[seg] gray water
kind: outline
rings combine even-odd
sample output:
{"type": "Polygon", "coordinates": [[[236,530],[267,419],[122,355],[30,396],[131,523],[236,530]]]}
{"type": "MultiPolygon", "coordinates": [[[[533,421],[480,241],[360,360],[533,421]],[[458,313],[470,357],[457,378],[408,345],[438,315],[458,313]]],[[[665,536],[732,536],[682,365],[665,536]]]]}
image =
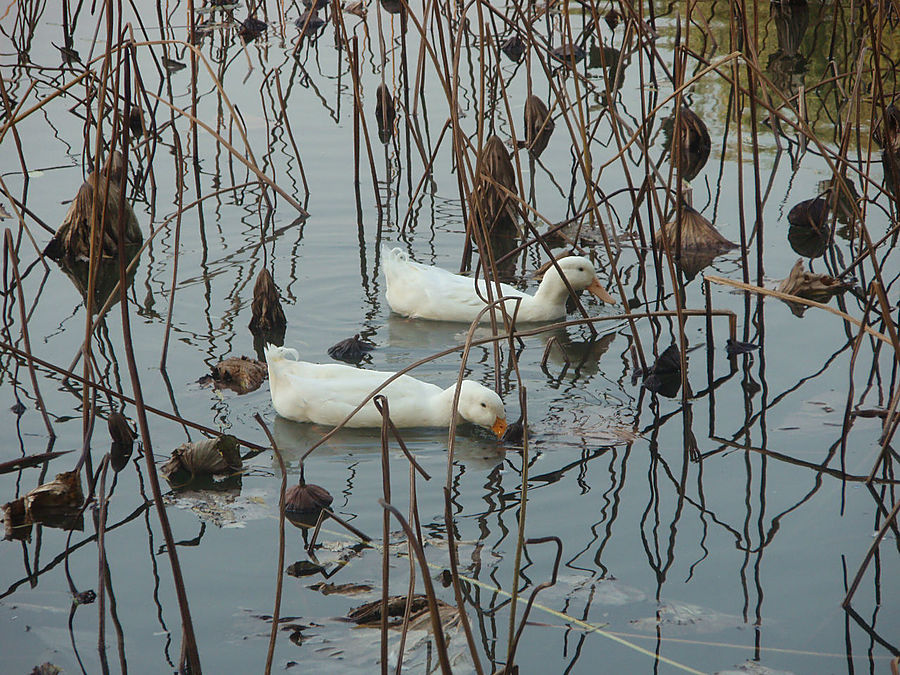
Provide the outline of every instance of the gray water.
{"type": "MultiPolygon", "coordinates": [[[[687,318],[689,405],[651,394],[634,378],[633,333],[621,318],[599,324],[596,339],[586,327],[560,328],[526,339],[517,361],[527,393],[530,443],[525,537],[558,536],[564,545],[557,584],[539,594],[517,653],[522,672],[724,672],[751,661],[759,672],[886,672],[898,652],[897,539],[889,529],[846,612],[840,605],[882,519],[876,495],[891,509],[891,490],[863,483],[879,456],[880,418],[857,418],[840,449],[856,329],[822,310],[810,309],[800,318],[783,302],[710,285],[710,305],[737,315],[737,337],[761,347],[731,362],[725,354],[726,319],[687,318]],[[689,462],[683,439],[689,425],[704,460],[689,462]],[[566,349],[569,364],[557,346],[540,365],[550,335],[566,349]]],[[[416,322],[389,313],[380,267],[380,245],[400,245],[420,262],[458,270],[465,230],[450,145],[444,140],[423,195],[409,203],[425,167],[401,117],[392,144],[379,145],[371,110],[381,77],[376,4],[364,23],[347,15],[347,24],[360,38],[364,100],[385,214],[380,223],[364,148],[358,218],[353,180],[353,99],[345,55],[334,49],[331,28],[292,58],[297,8],[286,8],[289,24],[242,48],[233,31],[220,26],[201,47],[246,126],[250,146],[263,172],[308,209],[307,219],[269,190],[270,211],[257,183],[209,197],[215,190],[255,179],[202,129],[194,152],[187,119],[176,120],[185,153],[199,160],[199,195],[189,160],[182,203],[209,198],[183,214],[169,348],[165,369],[159,367],[176,249],[174,221],[157,233],[143,254],[128,299],[141,388],[148,404],[253,443],[267,444],[255,413],[272,428],[293,485],[300,476],[300,456],[328,430],[278,419],[266,386],[242,396],[197,383],[211,365],[230,356],[255,354],[249,323],[253,283],[260,268],[272,271],[289,321],[284,343],[311,361],[328,362],[327,347],[359,331],[378,347],[362,367],[393,371],[464,341],[467,325],[416,322]],[[307,199],[271,80],[277,71],[310,191],[307,199]]],[[[176,491],[163,484],[203,665],[207,672],[263,672],[278,570],[280,468],[270,450],[248,461],[244,475],[213,490],[176,491]]],[[[65,565],[77,590],[99,589],[96,526],[89,508],[82,533],[37,526],[29,542],[0,544],[0,664],[12,674],[49,660],[69,672],[100,672],[97,605],[79,606],[68,628],[71,597],[65,565]]],[[[487,431],[461,426],[450,471],[452,512],[469,617],[486,671],[505,663],[523,470],[522,454],[503,447],[487,431]]],[[[123,644],[120,653],[112,620],[105,620],[110,668],[150,674],[177,670],[181,632],[178,605],[143,460],[133,461],[116,477],[104,546],[123,644]]],[[[364,596],[325,595],[309,587],[319,578],[285,576],[273,669],[339,673],[376,672],[379,633],[337,620],[380,591],[381,552],[351,549],[354,538],[326,522],[318,555],[336,583],[370,584],[376,590],[364,596]]],[[[37,385],[57,437],[51,444],[25,363],[4,350],[0,383],[4,410],[21,400],[25,413],[7,412],[1,460],[53,450],[77,451],[39,467],[0,475],[2,503],[73,467],[82,445],[82,387],[40,367],[37,385]]],[[[82,181],[83,126],[65,95],[16,125],[28,173],[24,174],[10,133],[2,141],[0,172],[9,192],[54,229],[82,181]]],[[[764,283],[772,288],[798,258],[787,242],[786,214],[794,203],[814,196],[830,171],[818,153],[802,152],[761,125],[759,170],[763,191],[764,283]]],[[[380,432],[346,429],[328,440],[306,461],[305,476],[333,493],[335,511],[382,544],[380,432]]],[[[67,368],[84,337],[85,310],[81,294],[52,262],[45,271],[25,235],[18,248],[32,352],[38,357],[67,368]]],[[[693,183],[693,202],[731,241],[739,240],[738,170],[727,84],[708,76],[688,94],[691,106],[709,125],[713,148],[709,163],[693,183]]],[[[0,66],[9,93],[41,99],[74,75],[56,72],[63,29],[51,8],[22,3],[3,18],[0,66]],[[32,33],[13,23],[33,11],[40,15],[32,33]]],[[[447,472],[446,430],[407,430],[402,437],[432,480],[417,480],[418,506],[432,577],[448,566],[443,488],[447,472]]],[[[620,275],[640,310],[675,309],[669,276],[658,295],[652,263],[622,231],[633,208],[627,193],[611,199],[620,275]]],[[[537,166],[519,156],[539,211],[554,221],[565,220],[572,163],[565,123],[557,119],[557,131],[537,166]]],[[[156,144],[155,185],[138,195],[135,206],[146,240],[177,208],[171,127],[156,144]]],[[[893,350],[863,339],[853,372],[853,406],[888,407],[893,385],[893,350]]],[[[96,377],[116,391],[131,395],[118,304],[95,336],[96,377]]],[[[183,110],[190,107],[190,68],[159,78],[146,45],[137,51],[148,87],[183,110]]],[[[210,78],[201,65],[198,116],[238,148],[242,143],[210,78]]],[[[432,68],[416,122],[433,145],[449,111],[432,68]]],[[[814,4],[802,46],[814,80],[832,24],[831,8],[814,4]]],[[[151,413],[149,432],[157,465],[179,444],[204,435],[151,413]]],[[[517,585],[525,597],[552,573],[554,546],[528,545],[517,585]]],[[[616,102],[632,127],[641,120],[637,54],[633,55],[616,102]]],[[[660,352],[677,339],[677,322],[665,318],[636,324],[644,350],[660,352]]],[[[459,373],[459,352],[417,367],[413,375],[447,387],[459,373]]],[[[394,446],[391,456],[392,501],[403,513],[409,508],[408,463],[394,446]]],[[[460,80],[461,126],[472,135],[479,116],[476,73],[460,80]]],[[[817,272],[841,270],[854,256],[856,243],[838,236],[826,257],[805,263],[817,272]]],[[[524,67],[500,60],[517,126],[526,92],[524,67]]],[[[481,345],[469,354],[465,376],[494,386],[494,350],[481,345]]],[[[108,448],[103,419],[120,405],[101,393],[91,444],[94,468],[108,448]]],[[[408,673],[438,667],[421,631],[409,637],[408,673]]],[[[392,548],[391,593],[405,593],[409,570],[405,545],[392,548]]],[[[873,196],[866,225],[877,240],[889,229],[887,198],[873,196]]],[[[506,369],[498,375],[510,422],[519,416],[518,380],[506,369]]],[[[83,8],[73,45],[86,62],[96,20],[83,8]]],[[[756,218],[746,119],[743,177],[746,219],[756,218]]],[[[718,257],[706,273],[741,280],[740,253],[718,257]]],[[[449,631],[455,673],[473,670],[459,628],[449,631]]],[[[675,18],[660,4],[658,49],[671,55],[675,18]]],[[[22,349],[18,300],[8,291],[4,311],[11,339],[22,349]]],[[[287,525],[285,564],[306,559],[302,532],[287,525]]],[[[812,106],[825,147],[835,148],[827,101],[812,106]]],[[[544,260],[532,250],[518,262],[517,281],[533,291],[532,271],[544,260]]],[[[620,165],[613,163],[600,176],[607,195],[627,186],[620,165]]],[[[591,147],[594,169],[617,154],[609,133],[591,147]]],[[[830,304],[861,320],[866,303],[849,294],[830,304]]],[[[701,277],[687,284],[685,306],[706,307],[701,277]]],[[[389,52],[385,80],[398,89],[400,48],[389,52]]],[[[582,298],[590,315],[621,316],[621,309],[582,298]]],[[[178,7],[168,37],[185,39],[185,7],[178,7]]],[[[596,247],[601,283],[612,289],[606,252],[596,247]]],[[[399,19],[381,15],[386,42],[399,37],[399,19]]],[[[160,38],[150,2],[143,5],[149,39],[160,38]]],[[[478,62],[477,44],[465,41],[461,68],[478,62]]],[[[25,221],[41,248],[51,236],[27,216],[25,221]]],[[[896,278],[896,260],[883,251],[885,282],[896,278]]],[[[510,126],[500,105],[495,132],[508,139],[510,126]]],[[[655,134],[651,160],[661,157],[666,144],[655,134]]],[[[602,25],[603,39],[618,45],[623,37],[602,25]]],[[[641,154],[634,150],[627,159],[641,177],[641,154]]],[[[750,250],[750,280],[757,278],[755,242],[750,250]]],[[[453,605],[453,590],[437,587],[439,598],[453,605]]],[[[408,54],[417,56],[419,41],[409,32],[408,54]]],[[[181,44],[168,55],[187,63],[181,44]]],[[[600,69],[586,70],[601,91],[600,69]]],[[[871,180],[881,185],[880,165],[872,167],[871,180]]],[[[585,100],[598,115],[600,95],[585,100]]],[[[534,90],[547,98],[543,75],[534,90]]],[[[392,544],[403,542],[395,520],[392,544]]],[[[161,104],[156,125],[170,117],[161,104]]]]}

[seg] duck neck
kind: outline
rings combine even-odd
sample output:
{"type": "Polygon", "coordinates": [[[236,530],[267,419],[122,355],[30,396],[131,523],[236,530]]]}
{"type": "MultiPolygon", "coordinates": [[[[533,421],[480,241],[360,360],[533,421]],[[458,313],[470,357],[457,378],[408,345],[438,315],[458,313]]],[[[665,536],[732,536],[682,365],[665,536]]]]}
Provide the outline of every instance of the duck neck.
{"type": "MultiPolygon", "coordinates": [[[[452,419],[453,403],[454,395],[456,390],[456,386],[451,386],[437,394],[433,399],[431,412],[433,416],[431,422],[433,426],[449,426],[452,419]]],[[[465,421],[460,415],[457,423],[465,421]]]]}
{"type": "Polygon", "coordinates": [[[555,309],[562,308],[563,315],[565,312],[565,303],[568,296],[568,290],[562,280],[550,270],[547,275],[553,274],[553,276],[545,276],[534,295],[535,300],[541,304],[547,306],[551,306],[555,309]]]}

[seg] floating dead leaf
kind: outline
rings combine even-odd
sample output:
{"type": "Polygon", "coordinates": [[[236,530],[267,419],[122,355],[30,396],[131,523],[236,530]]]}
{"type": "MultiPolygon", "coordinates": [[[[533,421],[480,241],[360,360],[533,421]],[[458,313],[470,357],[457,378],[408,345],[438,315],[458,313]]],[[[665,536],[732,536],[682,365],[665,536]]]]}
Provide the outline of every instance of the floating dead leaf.
{"type": "Polygon", "coordinates": [[[260,361],[243,356],[229,358],[213,366],[210,378],[218,389],[227,388],[241,394],[252,392],[259,388],[268,375],[267,365],[260,361]]]}
{"type": "Polygon", "coordinates": [[[48,662],[46,662],[38,666],[35,666],[29,675],[57,675],[63,672],[62,669],[48,662]]]}
{"type": "Polygon", "coordinates": [[[642,630],[656,631],[661,624],[671,627],[685,627],[692,633],[709,633],[731,628],[739,628],[745,625],[739,616],[726,614],[696,605],[685,603],[666,602],[661,604],[657,609],[655,616],[634,620],[629,623],[642,630]]]}
{"type": "Polygon", "coordinates": [[[733,357],[742,354],[751,352],[759,348],[760,346],[749,342],[743,342],[729,338],[726,342],[726,352],[729,357],[733,357]]]}
{"type": "MultiPolygon", "coordinates": [[[[780,281],[776,289],[779,292],[819,302],[827,302],[832,296],[840,294],[851,288],[853,284],[842,281],[826,274],[813,273],[805,269],[802,259],[796,262],[787,278],[780,281]]],[[[797,316],[802,316],[806,309],[806,305],[786,301],[793,313],[797,316]]]]}
{"type": "Polygon", "coordinates": [[[26,511],[24,496],[2,505],[3,515],[3,521],[5,533],[4,540],[30,541],[32,528],[32,522],[26,511]]]}
{"type": "Polygon", "coordinates": [[[286,320],[284,312],[281,306],[278,290],[270,273],[265,268],[259,272],[254,286],[253,299],[251,307],[252,317],[249,327],[253,331],[283,331],[286,326],[286,320]]]}
{"type": "Polygon", "coordinates": [[[521,448],[524,440],[524,429],[523,416],[520,415],[519,419],[508,425],[506,430],[501,438],[501,443],[504,445],[508,445],[521,448]]]}
{"type": "Polygon", "coordinates": [[[223,435],[216,438],[206,439],[202,441],[186,443],[173,450],[171,457],[159,470],[169,482],[182,482],[178,479],[182,473],[190,477],[214,474],[218,475],[234,473],[240,470],[242,466],[239,441],[231,435],[223,435]]]}
{"type": "Polygon", "coordinates": [[[524,109],[524,125],[526,138],[522,145],[528,149],[530,154],[537,159],[546,148],[555,127],[546,104],[539,97],[532,95],[527,98],[524,109]]]}
{"type": "Polygon", "coordinates": [[[672,157],[676,157],[675,143],[678,142],[677,151],[677,167],[684,180],[693,180],[707,162],[711,148],[711,139],[706,126],[702,119],[687,106],[683,105],[675,121],[679,133],[673,128],[670,150],[672,157]]]}
{"type": "Polygon", "coordinates": [[[25,495],[24,504],[28,516],[33,522],[65,529],[83,529],[83,522],[80,509],[84,502],[79,471],[71,471],[57,474],[54,480],[36,487],[25,495]]]}
{"type": "Polygon", "coordinates": [[[308,560],[297,561],[289,565],[286,569],[286,574],[295,577],[310,576],[316,574],[325,573],[325,567],[308,560]]]}
{"type": "Polygon", "coordinates": [[[354,337],[340,341],[328,349],[328,355],[335,359],[351,363],[358,363],[368,352],[373,350],[377,346],[360,338],[360,334],[357,333],[354,337]]]}
{"type": "Polygon", "coordinates": [[[111,414],[108,419],[108,427],[112,442],[110,452],[110,460],[113,467],[116,472],[120,471],[127,463],[133,451],[133,443],[136,435],[124,415],[116,412],[111,414]]]}
{"type": "Polygon", "coordinates": [[[126,247],[139,246],[142,242],[142,234],[131,204],[121,198],[124,174],[127,169],[122,153],[116,151],[111,155],[103,169],[92,172],[84,182],[70,205],[61,225],[44,250],[44,254],[55,260],[66,258],[72,260],[89,258],[91,249],[92,218],[96,217],[100,223],[101,239],[101,254],[108,258],[116,257],[118,249],[118,226],[120,217],[124,219],[124,234],[126,247]],[[124,205],[120,212],[120,203],[124,205]]]}
{"type": "Polygon", "coordinates": [[[166,71],[170,74],[177,72],[186,68],[186,64],[170,58],[163,56],[162,61],[163,65],[166,71]]]}
{"type": "Polygon", "coordinates": [[[777,670],[766,666],[758,662],[748,660],[745,663],[737,665],[730,669],[718,671],[713,675],[795,675],[794,671],[777,670]]]}
{"type": "MultiPolygon", "coordinates": [[[[348,614],[346,618],[359,625],[364,625],[380,624],[382,612],[382,602],[380,599],[354,608],[348,614]]],[[[428,601],[426,595],[418,594],[411,598],[411,630],[420,629],[431,629],[428,614],[428,601]],[[422,625],[413,620],[420,618],[424,613],[427,625],[422,625]],[[413,623],[417,623],[414,627],[413,623]]],[[[387,612],[389,618],[402,618],[406,610],[407,596],[401,595],[388,597],[387,612]]],[[[456,608],[438,600],[438,610],[444,619],[445,613],[456,612],[456,608]]]]}
{"type": "Polygon", "coordinates": [[[336,594],[348,596],[364,595],[373,592],[373,587],[366,584],[356,584],[352,583],[336,584],[325,582],[317,582],[310,585],[309,588],[318,591],[324,595],[329,595],[336,594]]]}

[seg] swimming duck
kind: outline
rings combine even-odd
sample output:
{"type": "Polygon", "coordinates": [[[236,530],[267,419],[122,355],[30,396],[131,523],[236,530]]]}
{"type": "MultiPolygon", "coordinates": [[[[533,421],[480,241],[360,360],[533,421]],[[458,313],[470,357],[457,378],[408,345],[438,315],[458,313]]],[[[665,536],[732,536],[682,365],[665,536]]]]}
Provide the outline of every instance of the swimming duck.
{"type": "MultiPolygon", "coordinates": [[[[268,344],[265,349],[273,407],[280,416],[296,421],[335,425],[339,423],[373,390],[394,373],[365,370],[338,364],[317,364],[300,361],[297,350],[268,344]]],[[[445,389],[402,374],[379,393],[388,397],[390,418],[397,427],[449,427],[455,386],[445,389]]],[[[471,380],[463,380],[457,409],[463,419],[491,430],[499,439],[507,427],[503,402],[493,391],[471,380]]],[[[373,402],[369,402],[348,421],[347,427],[380,427],[383,419],[373,402]]]]}
{"type": "MultiPolygon", "coordinates": [[[[387,287],[387,300],[393,311],[412,318],[464,322],[472,322],[485,305],[476,292],[473,279],[455,274],[443,269],[414,262],[399,247],[392,250],[383,250],[383,266],[387,287]]],[[[556,268],[551,266],[545,274],[535,294],[530,295],[506,284],[499,285],[504,297],[521,298],[517,318],[518,322],[552,321],[565,317],[568,290],[556,268]]],[[[587,290],[603,301],[612,304],[616,302],[600,284],[590,261],[584,257],[573,256],[559,259],[558,265],[575,292],[587,290]]],[[[479,288],[484,298],[488,297],[484,280],[479,280],[479,288]]],[[[515,302],[507,302],[506,309],[512,314],[515,309],[515,302]]],[[[489,316],[486,312],[480,320],[489,322],[489,316]]]]}

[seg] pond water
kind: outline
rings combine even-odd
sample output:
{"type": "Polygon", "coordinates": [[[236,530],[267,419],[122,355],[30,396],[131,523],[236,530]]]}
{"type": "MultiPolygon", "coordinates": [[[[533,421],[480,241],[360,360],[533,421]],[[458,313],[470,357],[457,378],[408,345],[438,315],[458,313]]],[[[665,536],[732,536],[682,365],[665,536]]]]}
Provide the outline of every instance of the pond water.
{"type": "MultiPolygon", "coordinates": [[[[891,452],[881,465],[884,417],[844,413],[888,409],[896,395],[897,356],[893,346],[820,307],[802,311],[777,299],[702,280],[704,274],[775,287],[799,257],[788,238],[787,214],[796,203],[819,194],[840,154],[866,226],[842,216],[824,255],[803,259],[807,269],[838,276],[862,253],[861,231],[871,238],[890,307],[867,303],[872,261],[850,268],[858,288],[828,303],[881,333],[896,301],[897,261],[887,234],[896,223],[897,204],[884,190],[879,148],[870,144],[874,79],[856,60],[870,35],[844,4],[810,2],[804,14],[761,3],[754,17],[761,77],[788,97],[802,93],[809,132],[798,134],[790,106],[776,99],[785,120],[776,125],[744,95],[736,118],[727,6],[698,1],[689,27],[672,4],[641,6],[642,17],[656,26],[639,44],[627,15],[614,29],[603,19],[613,4],[596,4],[596,27],[582,5],[558,6],[534,23],[532,91],[551,104],[556,129],[538,162],[518,151],[519,177],[537,229],[583,214],[592,191],[613,250],[581,240],[618,305],[580,298],[595,323],[546,326],[510,348],[478,344],[467,357],[465,376],[500,390],[510,422],[519,416],[521,387],[527,389],[528,447],[524,455],[472,425],[460,425],[449,469],[447,430],[402,429],[402,438],[431,480],[416,479],[416,505],[426,557],[441,600],[455,605],[453,590],[437,583],[449,563],[444,488],[447,484],[465,605],[482,668],[490,674],[507,663],[512,587],[518,587],[517,627],[530,592],[553,576],[555,545],[527,544],[517,564],[520,518],[526,538],[559,537],[562,548],[556,583],[538,594],[515,655],[523,673],[759,672],[888,672],[900,649],[897,525],[875,538],[896,503],[891,452]],[[637,228],[658,227],[670,165],[662,124],[671,116],[675,43],[689,45],[684,101],[709,127],[711,158],[691,182],[691,203],[729,240],[748,244],[718,257],[696,277],[679,276],[686,316],[681,341],[670,267],[641,243],[637,228]],[[649,364],[672,343],[686,347],[688,389],[666,398],[642,387],[638,349],[649,364]],[[574,38],[589,51],[574,75],[547,57],[547,48],[561,44],[567,15],[574,38]],[[597,46],[621,50],[621,86],[608,89],[597,46]],[[878,545],[846,610],[841,603],[874,542],[878,545]],[[588,159],[580,129],[586,129],[594,188],[587,191],[580,163],[588,159]],[[728,337],[759,346],[729,359],[728,337]],[[624,317],[614,266],[635,319],[633,329],[624,317]],[[632,201],[647,176],[659,196],[632,201]],[[619,149],[641,127],[641,142],[619,149]]],[[[401,19],[369,1],[365,18],[344,12],[347,37],[357,39],[362,107],[372,154],[360,140],[359,187],[354,186],[354,85],[346,47],[337,48],[333,23],[298,44],[300,5],[266,3],[267,32],[244,44],[235,29],[248,9],[196,10],[210,30],[200,43],[196,88],[192,86],[186,6],[138,2],[120,17],[132,25],[145,121],[156,133],[131,144],[129,191],[146,243],[127,297],[134,356],[145,404],[190,422],[268,448],[257,413],[271,429],[286,466],[288,486],[300,479],[301,458],[329,429],[276,417],[266,384],[243,396],[199,382],[212,366],[231,355],[261,358],[249,328],[254,281],[263,268],[274,277],[288,321],[284,342],[310,361],[329,362],[328,347],[358,332],[376,346],[360,367],[395,371],[466,341],[467,325],[411,320],[392,313],[385,299],[380,247],[398,245],[420,262],[458,271],[465,244],[467,206],[459,196],[460,171],[470,183],[480,134],[520,138],[529,67],[497,52],[517,6],[479,13],[474,5],[412,7],[404,42],[401,19]],[[388,145],[379,142],[373,107],[382,78],[398,99],[397,123],[388,145]],[[441,58],[458,39],[459,77],[448,77],[441,58]],[[235,154],[255,165],[283,194],[260,181],[235,154]],[[459,90],[452,105],[441,78],[459,90]],[[191,134],[192,105],[203,126],[191,134]],[[416,25],[428,25],[425,51],[416,25]]],[[[14,126],[0,136],[0,204],[14,243],[24,309],[5,257],[1,461],[51,451],[75,451],[32,468],[0,474],[0,503],[11,501],[74,466],[85,442],[82,384],[41,363],[29,371],[20,311],[25,312],[31,353],[59,369],[70,369],[85,335],[85,297],[55,263],[38,258],[86,176],[84,155],[94,152],[97,89],[124,90],[124,65],[102,71],[107,23],[84,6],[19,2],[1,16],[0,70],[7,95],[23,103],[14,126]],[[33,112],[28,110],[88,70],[92,73],[33,112]],[[65,63],[65,46],[67,32],[80,61],[65,63]],[[56,438],[48,434],[37,400],[41,399],[56,438]]],[[[104,477],[109,506],[101,549],[96,501],[76,532],[36,525],[29,540],[0,542],[0,663],[4,672],[25,672],[47,661],[69,672],[173,672],[178,670],[182,629],[173,575],[143,459],[136,454],[124,470],[104,477]],[[73,608],[72,592],[101,591],[101,550],[109,575],[103,601],[73,608]]],[[[268,449],[247,459],[242,475],[186,490],[162,485],[203,669],[209,672],[264,672],[279,573],[280,462],[268,449]]],[[[316,554],[328,576],[284,577],[273,670],[369,674],[380,666],[380,633],[341,620],[352,608],[381,596],[383,485],[380,431],[348,429],[331,436],[305,460],[304,478],[332,492],[334,512],[374,539],[368,548],[332,521],[325,521],[316,554]],[[368,592],[323,594],[319,582],[370,586],[368,592]]],[[[136,421],[135,407],[119,401],[133,392],[118,303],[91,337],[92,378],[117,394],[98,393],[90,446],[95,471],[108,449],[105,420],[114,411],[136,421]]],[[[147,425],[156,466],[202,431],[150,412],[147,425]]],[[[411,569],[403,531],[390,521],[390,594],[406,594],[411,569]]],[[[407,636],[406,671],[439,672],[436,650],[425,629],[407,636]]],[[[394,442],[390,451],[391,503],[409,514],[409,464],[394,442]]],[[[448,387],[461,371],[461,349],[416,368],[412,375],[448,387]]],[[[447,622],[448,651],[454,672],[475,671],[462,628],[447,622]]],[[[532,274],[548,256],[532,243],[510,274],[524,290],[537,288],[532,274]]],[[[309,533],[286,525],[284,566],[305,559],[309,533]]],[[[887,101],[897,85],[889,69],[879,76],[887,101]]],[[[395,668],[400,633],[391,631],[388,653],[395,668]]],[[[738,60],[740,85],[749,85],[745,61],[738,60]]]]}

